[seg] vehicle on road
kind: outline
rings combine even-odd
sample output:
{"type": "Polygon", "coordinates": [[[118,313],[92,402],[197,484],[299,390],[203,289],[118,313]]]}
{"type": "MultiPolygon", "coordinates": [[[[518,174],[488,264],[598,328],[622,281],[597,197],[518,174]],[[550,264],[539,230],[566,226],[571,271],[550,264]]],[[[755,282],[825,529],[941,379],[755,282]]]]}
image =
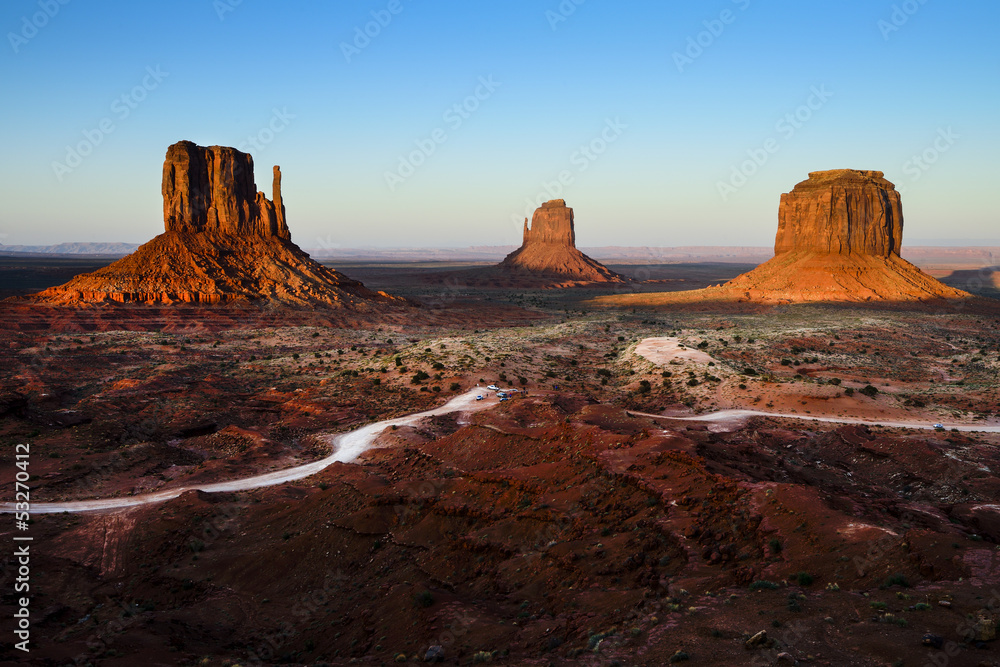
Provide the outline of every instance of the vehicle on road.
{"type": "Polygon", "coordinates": [[[943,424],[937,423],[933,425],[933,428],[943,430],[944,428],[943,424]]]}
{"type": "Polygon", "coordinates": [[[488,386],[487,389],[491,391],[498,391],[499,389],[499,387],[495,385],[492,384],[488,386]]]}
{"type": "Polygon", "coordinates": [[[484,398],[482,395],[477,395],[476,398],[477,401],[481,401],[485,399],[484,398]]]}

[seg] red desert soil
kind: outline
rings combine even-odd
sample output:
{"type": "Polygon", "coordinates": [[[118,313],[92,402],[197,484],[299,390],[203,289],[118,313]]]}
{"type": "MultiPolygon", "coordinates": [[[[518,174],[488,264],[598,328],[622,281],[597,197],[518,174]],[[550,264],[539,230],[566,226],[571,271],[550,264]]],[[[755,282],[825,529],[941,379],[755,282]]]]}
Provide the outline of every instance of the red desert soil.
{"type": "MultiPolygon", "coordinates": [[[[444,646],[446,665],[488,660],[505,664],[665,664],[681,650],[696,664],[771,664],[782,651],[805,663],[833,665],[919,664],[935,651],[920,646],[925,632],[956,639],[956,628],[977,631],[985,593],[1000,584],[1000,559],[989,540],[1000,539],[1000,514],[985,501],[1000,494],[996,449],[980,449],[975,464],[948,457],[972,444],[965,436],[901,435],[848,426],[801,431],[762,419],[729,434],[672,427],[578,398],[575,405],[525,398],[472,417],[473,423],[441,438],[369,452],[361,465],[337,464],[303,483],[232,495],[190,493],[158,506],[110,516],[40,516],[32,529],[44,548],[35,562],[47,601],[35,623],[41,656],[61,662],[79,655],[111,665],[153,660],[190,665],[208,654],[215,665],[261,659],[267,664],[374,664],[413,660],[434,645],[444,646]],[[770,637],[749,651],[743,644],[762,629],[770,637]]],[[[954,665],[998,658],[994,644],[967,645],[954,665]]]]}

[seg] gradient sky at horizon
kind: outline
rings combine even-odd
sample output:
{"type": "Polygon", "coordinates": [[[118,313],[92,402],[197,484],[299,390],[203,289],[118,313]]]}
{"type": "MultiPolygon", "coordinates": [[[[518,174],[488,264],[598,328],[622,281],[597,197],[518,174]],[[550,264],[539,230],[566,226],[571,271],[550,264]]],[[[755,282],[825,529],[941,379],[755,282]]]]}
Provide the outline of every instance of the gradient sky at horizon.
{"type": "Polygon", "coordinates": [[[904,191],[905,241],[938,239],[997,240],[1000,211],[994,185],[1000,142],[1000,44],[995,37],[1000,5],[984,0],[807,1],[715,0],[700,3],[484,0],[478,2],[398,0],[399,13],[389,14],[393,0],[329,3],[186,0],[164,3],[11,0],[0,7],[0,76],[6,90],[2,131],[0,243],[14,244],[104,241],[143,242],[162,231],[160,176],[166,146],[179,140],[241,147],[254,155],[258,188],[270,195],[270,165],[280,164],[292,238],[303,247],[516,245],[533,201],[564,197],[575,210],[580,246],[771,245],[774,237],[779,197],[814,170],[848,167],[880,170],[904,191]],[[413,173],[390,189],[385,176],[438,131],[440,142],[413,173]],[[718,188],[755,153],[767,160],[724,198],[718,188]],[[367,27],[374,33],[373,14],[392,20],[348,58],[342,49],[367,27]],[[482,97],[464,118],[448,110],[477,93],[482,97]],[[703,45],[681,68],[674,57],[700,38],[703,45]],[[76,166],[67,162],[67,148],[93,148],[76,166]],[[592,159],[579,151],[592,142],[600,150],[603,135],[614,140],[592,159]],[[781,121],[797,111],[804,122],[781,121]],[[570,184],[553,188],[562,173],[570,184]]]}

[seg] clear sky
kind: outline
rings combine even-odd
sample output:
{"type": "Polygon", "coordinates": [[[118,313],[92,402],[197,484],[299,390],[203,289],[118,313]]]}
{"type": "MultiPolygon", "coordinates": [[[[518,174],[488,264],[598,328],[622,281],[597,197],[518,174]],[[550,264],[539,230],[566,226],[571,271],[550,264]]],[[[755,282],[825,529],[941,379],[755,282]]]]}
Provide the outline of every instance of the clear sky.
{"type": "Polygon", "coordinates": [[[270,167],[280,163],[292,238],[304,247],[515,245],[530,201],[562,197],[575,209],[580,246],[769,245],[773,242],[779,197],[812,171],[844,167],[880,170],[902,188],[907,239],[1000,239],[996,165],[1000,149],[1000,4],[993,0],[713,0],[701,2],[618,0],[360,0],[325,2],[242,0],[101,1],[67,0],[9,0],[0,6],[0,80],[3,86],[0,239],[5,244],[44,244],[68,241],[145,241],[162,231],[161,166],[167,146],[181,139],[241,147],[255,157],[258,188],[270,195],[270,167]]]}

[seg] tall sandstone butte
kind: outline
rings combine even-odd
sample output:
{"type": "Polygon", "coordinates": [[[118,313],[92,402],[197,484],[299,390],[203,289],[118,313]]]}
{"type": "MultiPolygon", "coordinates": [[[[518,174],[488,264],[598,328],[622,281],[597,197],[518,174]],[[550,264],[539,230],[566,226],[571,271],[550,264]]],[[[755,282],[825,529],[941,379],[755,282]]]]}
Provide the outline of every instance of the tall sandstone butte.
{"type": "Polygon", "coordinates": [[[522,246],[504,259],[498,266],[503,272],[532,276],[566,282],[602,282],[619,283],[626,282],[625,278],[584,254],[575,247],[574,213],[572,208],[567,207],[564,200],[559,199],[546,202],[534,212],[530,228],[525,219],[522,246]]]}
{"type": "Polygon", "coordinates": [[[722,285],[693,291],[608,297],[597,300],[605,305],[662,305],[716,301],[779,304],[806,302],[909,302],[972,298],[970,294],[942,284],[900,257],[903,227],[901,196],[880,171],[839,169],[809,173],[809,178],[781,197],[774,258],[722,285]]]}
{"type": "Polygon", "coordinates": [[[734,292],[743,300],[765,303],[815,302],[819,301],[848,302],[883,301],[907,302],[967,298],[972,295],[942,284],[900,257],[903,229],[901,195],[880,171],[839,169],[809,173],[809,178],[781,197],[774,258],[714,290],[721,294],[734,292]]]}
{"type": "Polygon", "coordinates": [[[374,303],[403,304],[407,301],[365,288],[363,284],[316,262],[291,241],[281,194],[281,169],[273,167],[272,201],[255,188],[253,157],[230,147],[202,147],[186,140],[168,147],[162,173],[162,189],[165,232],[140,247],[132,254],[95,272],[79,275],[64,284],[25,298],[30,301],[61,304],[109,302],[142,304],[219,303],[247,304],[272,302],[294,306],[332,306],[365,309],[374,303]]]}

